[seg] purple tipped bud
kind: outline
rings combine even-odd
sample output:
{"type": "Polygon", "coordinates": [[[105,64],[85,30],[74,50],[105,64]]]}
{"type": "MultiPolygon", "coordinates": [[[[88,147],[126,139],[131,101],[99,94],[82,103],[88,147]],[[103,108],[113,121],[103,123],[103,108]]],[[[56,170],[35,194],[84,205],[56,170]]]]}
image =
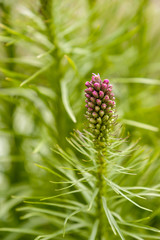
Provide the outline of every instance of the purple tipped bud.
{"type": "Polygon", "coordinates": [[[90,97],[91,102],[95,103],[96,99],[94,97],[90,97]]]}
{"type": "Polygon", "coordinates": [[[95,106],[95,110],[97,113],[100,109],[100,107],[99,106],[95,106]]]}
{"type": "Polygon", "coordinates": [[[110,96],[106,95],[103,100],[104,102],[108,102],[109,98],[109,97],[110,96]]]}
{"type": "Polygon", "coordinates": [[[97,105],[99,105],[100,106],[102,101],[99,99],[96,100],[97,105]]]}
{"type": "Polygon", "coordinates": [[[93,108],[89,107],[88,110],[90,112],[94,111],[93,110],[93,108]]]}
{"type": "Polygon", "coordinates": [[[114,93],[110,93],[110,97],[114,97],[114,93]]]}
{"type": "Polygon", "coordinates": [[[104,102],[101,106],[101,109],[104,109],[102,110],[106,109],[107,106],[104,102]]]}
{"type": "Polygon", "coordinates": [[[110,105],[112,105],[112,100],[109,100],[108,103],[110,105]]]}
{"type": "Polygon", "coordinates": [[[112,105],[114,106],[116,104],[115,101],[112,101],[112,105]]]}
{"type": "Polygon", "coordinates": [[[108,87],[112,89],[112,85],[110,85],[112,84],[108,85],[108,87]]]}
{"type": "Polygon", "coordinates": [[[92,78],[92,82],[95,83],[96,82],[100,82],[101,81],[99,73],[98,75],[94,74],[93,74],[92,78]]]}
{"type": "Polygon", "coordinates": [[[87,92],[85,95],[86,98],[90,98],[90,96],[87,92]]]}
{"type": "Polygon", "coordinates": [[[94,108],[94,103],[90,102],[88,102],[88,106],[92,108],[94,108]]]}
{"type": "Polygon", "coordinates": [[[103,109],[102,111],[101,109],[99,112],[100,117],[103,117],[104,113],[103,109]]]}
{"type": "Polygon", "coordinates": [[[85,84],[85,86],[90,87],[91,87],[91,84],[88,80],[85,84]]]}
{"type": "Polygon", "coordinates": [[[98,93],[94,90],[92,93],[92,95],[96,98],[98,98],[98,93]]]}
{"type": "Polygon", "coordinates": [[[85,90],[86,93],[90,93],[94,90],[92,89],[94,88],[90,87],[86,89],[85,90]]]}
{"type": "Polygon", "coordinates": [[[108,84],[109,82],[108,78],[107,80],[106,78],[103,82],[103,83],[108,84]]]}
{"type": "Polygon", "coordinates": [[[100,89],[100,84],[98,83],[94,83],[94,87],[98,92],[100,89]]]}
{"type": "Polygon", "coordinates": [[[109,93],[113,91],[111,90],[113,89],[109,88],[107,90],[109,93]]]}
{"type": "Polygon", "coordinates": [[[99,97],[102,98],[104,97],[104,92],[102,91],[99,92],[99,97]]]}
{"type": "Polygon", "coordinates": [[[88,108],[88,104],[86,104],[85,107],[88,108]]]}
{"type": "Polygon", "coordinates": [[[88,103],[88,100],[86,98],[85,102],[88,103]]]}
{"type": "Polygon", "coordinates": [[[102,90],[102,91],[106,92],[106,91],[108,87],[107,88],[107,84],[103,83],[102,84],[101,88],[102,90]]]}
{"type": "Polygon", "coordinates": [[[96,118],[98,117],[98,114],[95,112],[93,112],[92,115],[95,119],[96,118]]]}

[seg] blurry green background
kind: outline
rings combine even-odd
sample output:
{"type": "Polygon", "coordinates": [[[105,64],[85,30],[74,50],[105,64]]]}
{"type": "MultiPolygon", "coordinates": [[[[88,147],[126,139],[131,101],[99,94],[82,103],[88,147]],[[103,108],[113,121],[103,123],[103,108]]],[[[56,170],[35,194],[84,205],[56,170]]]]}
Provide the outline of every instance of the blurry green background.
{"type": "MultiPolygon", "coordinates": [[[[160,2],[148,0],[115,0],[111,1],[101,0],[52,0],[0,0],[0,227],[35,229],[33,227],[53,231],[47,221],[37,217],[37,221],[25,219],[21,219],[22,213],[15,210],[24,203],[21,197],[35,195],[39,197],[51,194],[54,190],[48,182],[51,178],[48,173],[38,168],[34,163],[44,163],[53,166],[55,157],[51,149],[57,144],[67,150],[68,145],[65,139],[73,129],[81,130],[86,126],[84,102],[84,82],[90,80],[92,72],[101,74],[102,79],[108,78],[113,85],[117,103],[117,113],[119,117],[119,122],[125,124],[126,132],[130,134],[130,140],[140,138],[141,145],[146,145],[152,156],[151,161],[155,174],[149,177],[148,181],[155,184],[159,183],[160,170],[157,166],[160,152],[160,140],[159,136],[160,120],[160,23],[160,2]]],[[[34,239],[32,235],[26,235],[22,233],[16,233],[12,230],[0,233],[1,239],[9,240],[20,239],[34,239]]],[[[157,211],[155,222],[159,223],[160,219],[157,211]]]]}

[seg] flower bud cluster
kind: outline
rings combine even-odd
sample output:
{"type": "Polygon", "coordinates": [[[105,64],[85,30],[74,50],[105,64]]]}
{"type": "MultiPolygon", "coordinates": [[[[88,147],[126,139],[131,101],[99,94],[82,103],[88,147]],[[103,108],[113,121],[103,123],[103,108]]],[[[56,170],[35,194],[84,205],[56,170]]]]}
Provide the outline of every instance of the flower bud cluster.
{"type": "Polygon", "coordinates": [[[89,121],[89,126],[96,139],[103,141],[107,140],[106,139],[107,134],[111,127],[114,118],[115,98],[113,93],[112,92],[112,85],[110,84],[108,78],[103,81],[101,80],[100,75],[93,74],[92,79],[90,82],[88,80],[85,84],[87,88],[85,91],[86,101],[85,99],[87,111],[86,112],[86,117],[89,121]]]}

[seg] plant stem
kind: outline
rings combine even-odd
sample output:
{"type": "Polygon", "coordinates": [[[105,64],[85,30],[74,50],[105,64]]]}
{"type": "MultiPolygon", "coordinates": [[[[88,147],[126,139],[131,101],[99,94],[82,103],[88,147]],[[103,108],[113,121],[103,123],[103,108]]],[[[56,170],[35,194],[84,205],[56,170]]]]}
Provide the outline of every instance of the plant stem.
{"type": "Polygon", "coordinates": [[[105,216],[102,203],[102,197],[106,197],[106,184],[104,179],[104,175],[106,178],[107,174],[106,161],[105,161],[103,152],[103,148],[99,146],[96,148],[98,153],[97,154],[97,166],[98,164],[97,173],[97,186],[99,189],[99,191],[97,199],[97,213],[99,220],[99,227],[100,225],[98,232],[98,239],[100,240],[104,240],[108,239],[107,236],[106,226],[105,222],[105,216]]]}

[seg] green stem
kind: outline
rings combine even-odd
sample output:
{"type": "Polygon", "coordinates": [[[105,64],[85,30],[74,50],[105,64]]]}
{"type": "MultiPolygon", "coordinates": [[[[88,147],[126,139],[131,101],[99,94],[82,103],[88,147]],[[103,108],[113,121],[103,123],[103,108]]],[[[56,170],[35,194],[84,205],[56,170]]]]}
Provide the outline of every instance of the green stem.
{"type": "Polygon", "coordinates": [[[97,213],[100,224],[99,223],[100,228],[99,226],[98,236],[98,240],[106,240],[108,239],[107,235],[106,224],[106,220],[104,211],[102,201],[102,197],[106,197],[106,184],[104,179],[104,175],[105,177],[107,176],[107,172],[106,163],[103,152],[103,148],[101,147],[97,147],[97,162],[98,166],[97,171],[97,186],[99,189],[99,191],[97,199],[97,213]]]}

